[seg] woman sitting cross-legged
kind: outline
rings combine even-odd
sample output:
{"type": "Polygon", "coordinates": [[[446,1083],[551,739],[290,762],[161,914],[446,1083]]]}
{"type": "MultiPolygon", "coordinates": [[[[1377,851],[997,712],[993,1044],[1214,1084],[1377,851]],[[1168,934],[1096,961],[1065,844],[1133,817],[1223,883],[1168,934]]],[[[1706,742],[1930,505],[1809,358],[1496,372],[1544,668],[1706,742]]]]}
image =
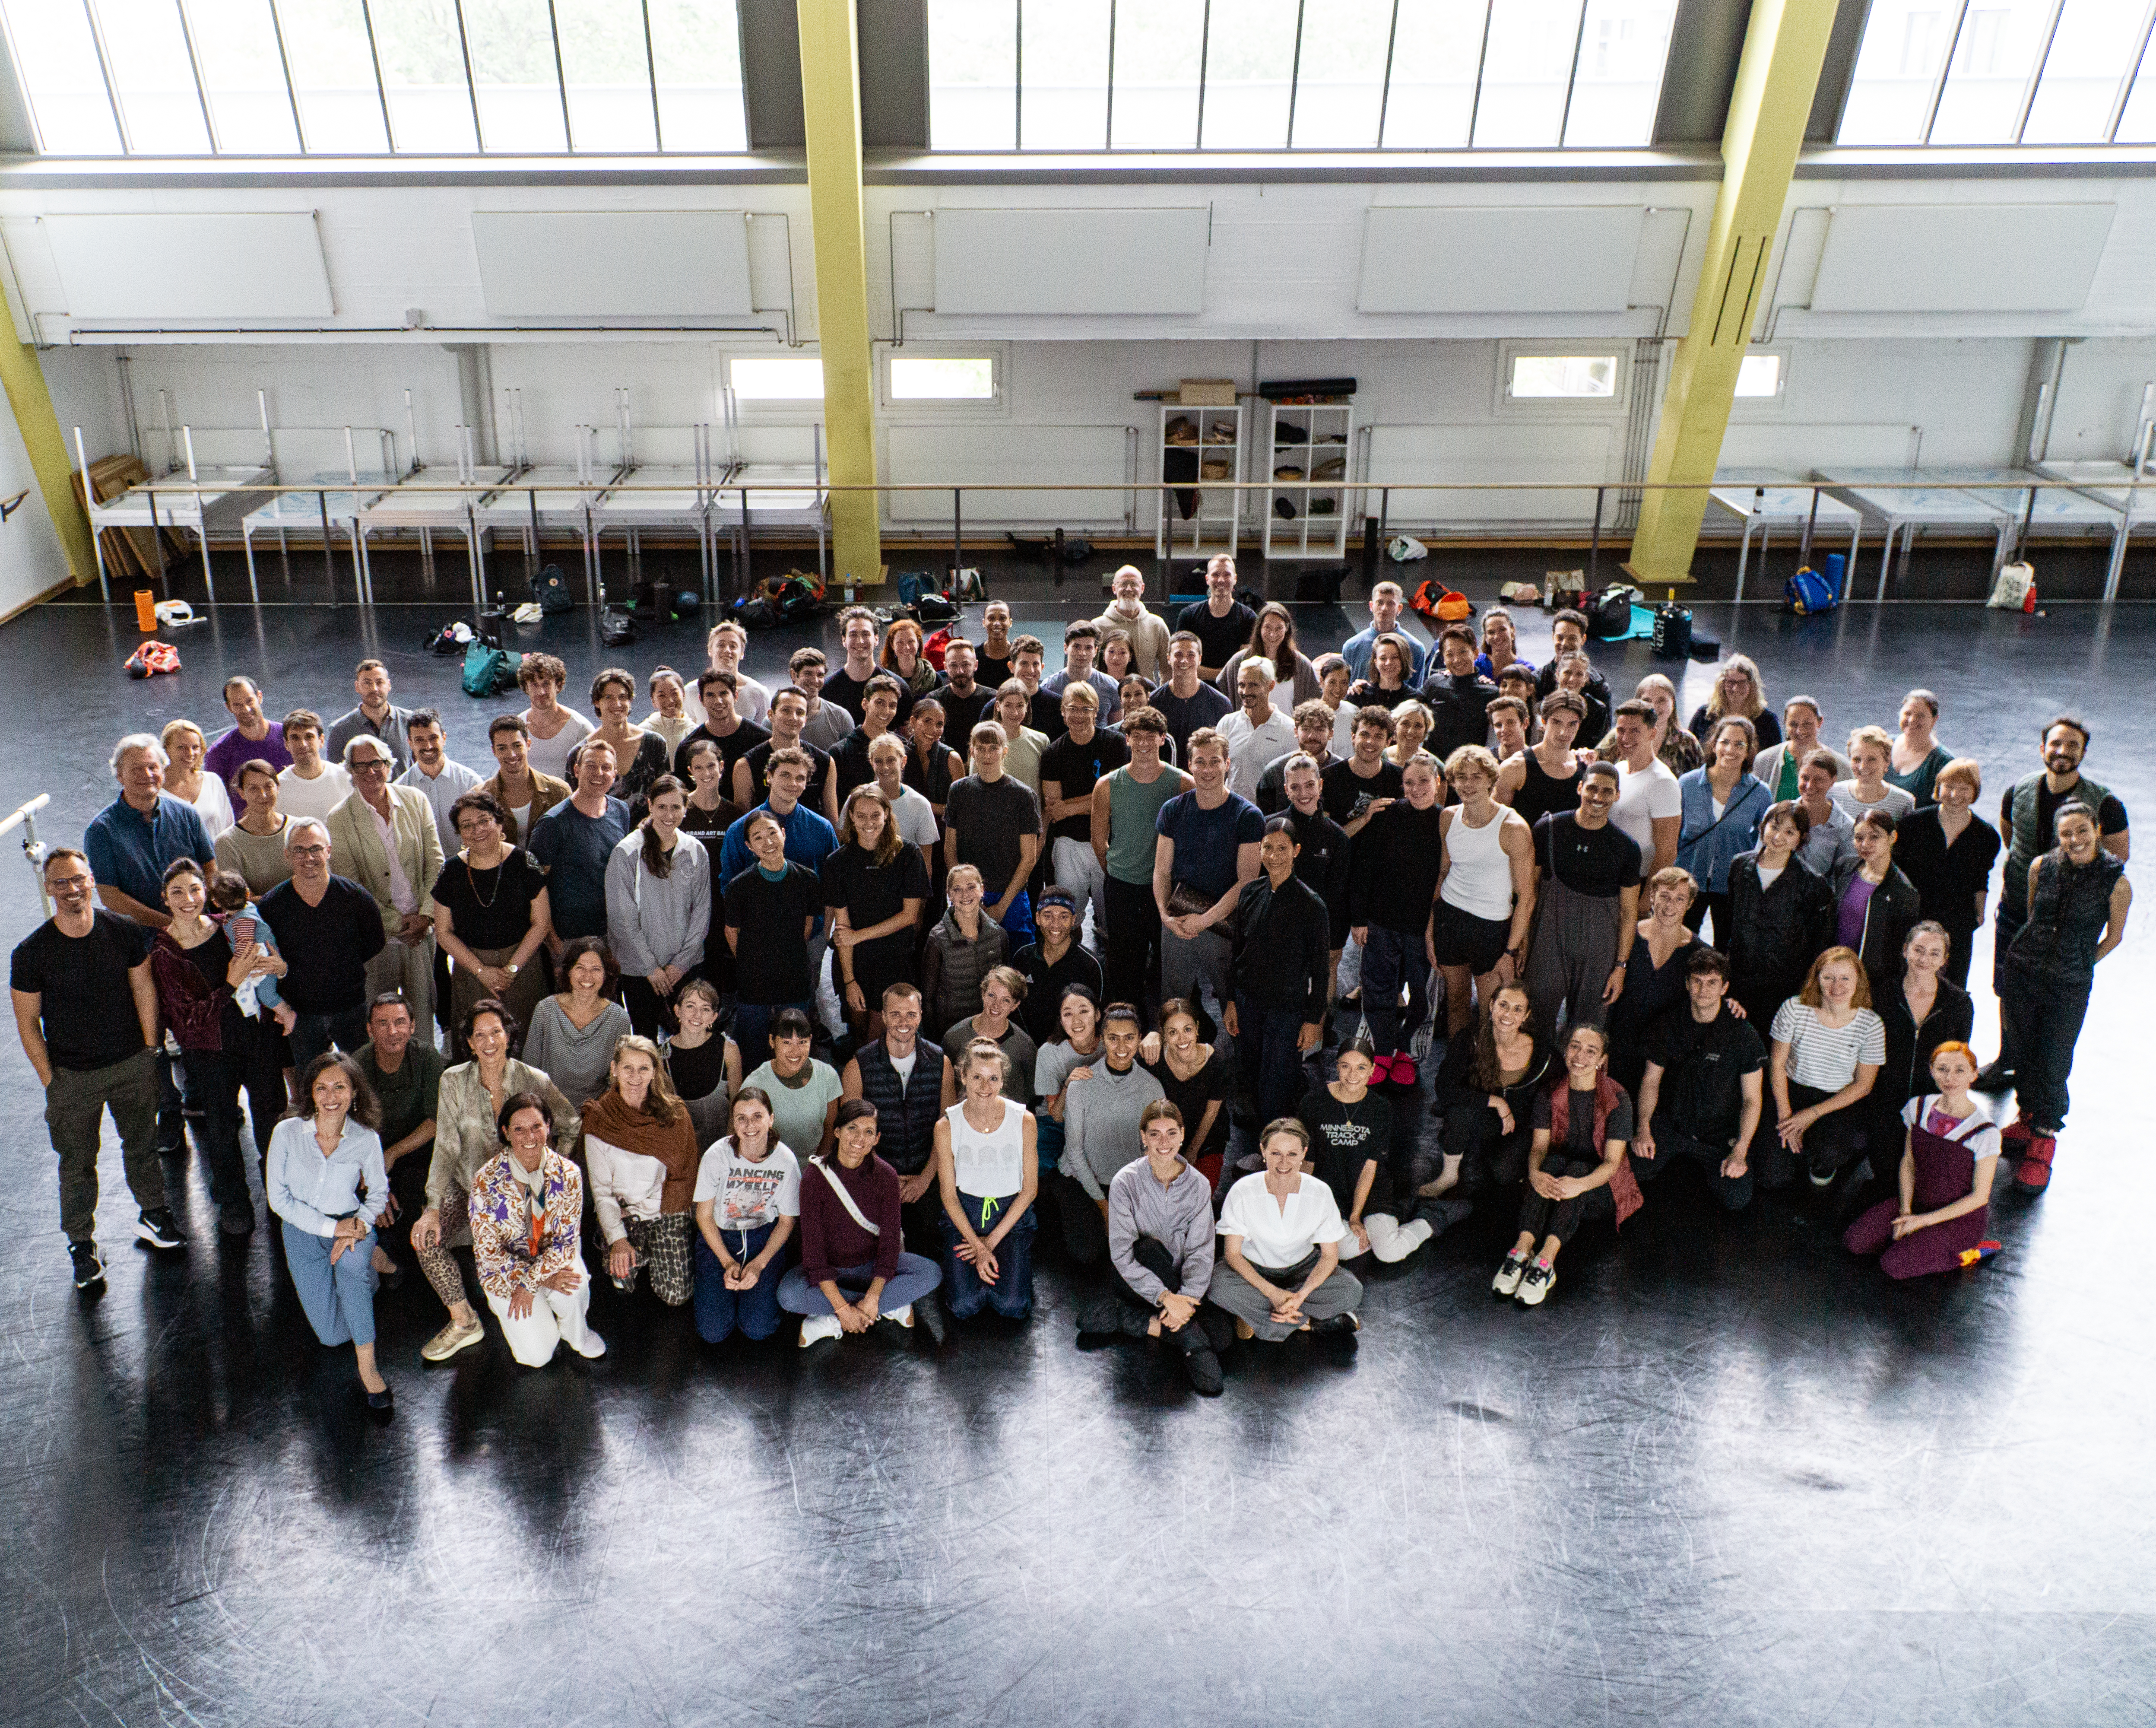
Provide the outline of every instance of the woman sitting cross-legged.
{"type": "Polygon", "coordinates": [[[506,1099],[497,1121],[502,1149],[475,1176],[469,1206],[475,1264],[484,1289],[516,1360],[526,1366],[544,1366],[562,1343],[587,1359],[603,1355],[606,1344],[586,1323],[592,1283],[581,1265],[582,1174],[576,1165],[554,1147],[555,1116],[547,1098],[536,1092],[519,1092],[506,1099]]]}
{"type": "Polygon", "coordinates": [[[608,1246],[608,1272],[624,1293],[634,1290],[639,1266],[648,1269],[651,1288],[663,1304],[677,1308],[689,1302],[691,1288],[692,1195],[699,1168],[697,1145],[689,1111],[671,1090],[658,1045],[646,1037],[632,1034],[621,1038],[610,1066],[608,1087],[583,1111],[583,1145],[597,1218],[608,1246]]]}
{"type": "Polygon", "coordinates": [[[1882,1201],[1855,1220],[1844,1236],[1845,1246],[1855,1254],[1879,1257],[1881,1269],[1897,1280],[1956,1270],[1982,1258],[1989,1196],[2001,1146],[2000,1134],[1984,1103],[1969,1093],[1979,1068],[1967,1044],[1951,1041],[1941,1044],[1933,1054],[1930,1075],[1940,1091],[1912,1098],[1904,1108],[1905,1144],[1899,1166],[1897,1198],[1882,1201]]]}
{"type": "Polygon", "coordinates": [[[1582,1225],[1598,1216],[1610,1215],[1620,1227],[1641,1201],[1625,1155],[1633,1131],[1632,1101],[1607,1072],[1607,1036],[1599,1027],[1583,1024],[1570,1030],[1564,1048],[1565,1075],[1537,1098],[1519,1237],[1493,1280],[1492,1291],[1529,1307],[1540,1305],[1554,1285],[1554,1260],[1582,1225]]]}
{"type": "Polygon", "coordinates": [[[1302,1169],[1311,1149],[1308,1134],[1298,1120],[1286,1117],[1266,1124],[1259,1139],[1265,1168],[1240,1179],[1228,1192],[1219,1216],[1221,1255],[1207,1293],[1207,1300],[1235,1317],[1237,1337],[1279,1342],[1302,1330],[1352,1337],[1359,1331],[1360,1281],[1338,1264],[1341,1242],[1349,1233],[1332,1191],[1321,1178],[1302,1169]]]}
{"type": "Polygon", "coordinates": [[[1392,1160],[1393,1112],[1389,1100],[1370,1090],[1377,1051],[1367,1036],[1359,1036],[1341,1047],[1334,1081],[1306,1092],[1295,1113],[1311,1139],[1310,1167],[1331,1191],[1350,1232],[1338,1246],[1343,1262],[1369,1251],[1386,1264],[1405,1258],[1435,1233],[1432,1222],[1417,1218],[1404,1225],[1389,1211],[1370,1211],[1381,1178],[1392,1160]]]}
{"type": "Polygon", "coordinates": [[[966,1047],[958,1067],[963,1099],[947,1111],[935,1129],[934,1155],[945,1216],[941,1223],[947,1307],[953,1318],[971,1319],[986,1308],[1014,1321],[1029,1318],[1033,1305],[1032,1253],[1039,1177],[1035,1122],[1029,1111],[1002,1095],[1005,1061],[995,1043],[980,1039],[966,1047]]]}
{"type": "Polygon", "coordinates": [[[353,1059],[332,1051],[314,1059],[303,1075],[301,1113],[280,1121],[272,1134],[264,1175],[269,1208],[280,1220],[287,1266],[311,1324],[324,1345],[353,1344],[360,1381],[372,1409],[390,1411],[393,1395],[377,1368],[372,1297],[377,1278],[371,1265],[373,1228],[389,1195],[374,1098],[353,1059]]]}
{"type": "Polygon", "coordinates": [[[695,1323],[699,1335],[708,1343],[720,1343],[737,1330],[755,1342],[769,1338],[779,1327],[779,1289],[783,1253],[799,1211],[800,1170],[796,1153],[774,1139],[773,1100],[761,1087],[748,1083],[732,1100],[729,1119],[732,1133],[705,1151],[693,1193],[698,1237],[695,1247],[695,1323]]]}
{"type": "Polygon", "coordinates": [[[1770,1087],[1778,1116],[1777,1138],[1766,1147],[1758,1185],[1770,1190],[1789,1185],[1801,1160],[1814,1189],[1825,1189],[1863,1157],[1867,1144],[1866,1107],[1887,1055],[1884,1025],[1871,1008],[1869,981],[1854,949],[1836,945],[1816,958],[1801,993],[1784,1002],[1774,1017],[1770,1032],[1770,1087]]]}
{"type": "Polygon", "coordinates": [[[1469,1196],[1491,1187],[1508,1188],[1523,1180],[1532,1143],[1533,1103],[1553,1067],[1553,1055],[1533,1025],[1531,1004],[1524,985],[1502,985],[1482,1005],[1476,1035],[1451,1040],[1438,1071],[1432,1108],[1440,1119],[1441,1171],[1420,1186],[1421,1211],[1440,1233],[1471,1211],[1469,1196]]]}
{"type": "Polygon", "coordinates": [[[880,1133],[876,1107],[864,1098],[850,1098],[839,1103],[831,1153],[811,1157],[802,1176],[799,1196],[801,1261],[780,1280],[777,1298],[783,1309],[803,1316],[799,1340],[803,1349],[821,1340],[868,1332],[880,1319],[910,1329],[916,1320],[940,1343],[942,1330],[933,1294],[942,1278],[935,1262],[903,1251],[900,1180],[897,1172],[875,1152],[880,1133]]]}

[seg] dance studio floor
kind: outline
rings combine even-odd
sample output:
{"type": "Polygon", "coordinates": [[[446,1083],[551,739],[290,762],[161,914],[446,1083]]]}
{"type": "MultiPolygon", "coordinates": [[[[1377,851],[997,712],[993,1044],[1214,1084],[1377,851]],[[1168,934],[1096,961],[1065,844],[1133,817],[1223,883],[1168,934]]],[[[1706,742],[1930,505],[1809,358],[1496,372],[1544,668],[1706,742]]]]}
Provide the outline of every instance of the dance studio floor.
{"type": "MultiPolygon", "coordinates": [[[[228,1249],[192,1165],[176,1201],[192,1240],[178,1257],[137,1251],[115,1144],[103,1161],[108,1289],[87,1301],[69,1288],[38,1092],[19,1057],[0,1063],[8,1180],[0,1185],[0,1720],[57,1724],[1214,1724],[2113,1725],[2156,1720],[2156,1375],[2151,1375],[2150,918],[2144,897],[2123,951],[2102,967],[2051,1192],[1994,1207],[2001,1255],[1960,1278],[1899,1289],[1845,1257],[1827,1223],[1774,1198],[1732,1223],[1672,1177],[1624,1232],[1568,1250],[1550,1303],[1523,1312],[1486,1293],[1510,1221],[1481,1215],[1371,1283],[1359,1350],[1245,1347],[1215,1401],[1148,1354],[1074,1348],[1074,1280],[1050,1253],[1030,1325],[916,1342],[704,1348],[681,1314],[596,1296],[604,1360],[516,1370],[498,1340],[430,1371],[417,1357],[442,1315],[418,1279],[380,1303],[394,1422],[369,1424],[345,1353],[315,1345],[264,1232],[228,1249]]],[[[258,677],[270,708],[341,712],[362,653],[389,660],[399,703],[439,702],[458,756],[483,762],[483,706],[417,645],[450,614],[425,608],[231,609],[179,636],[184,672],[145,685],[121,676],[132,620],[73,604],[44,608],[0,630],[0,809],[49,791],[43,836],[70,842],[113,791],[105,761],[117,735],[188,713],[213,732],[225,673],[258,677]]],[[[2156,610],[2060,608],[2044,620],[1902,605],[1809,621],[1706,608],[1700,625],[1759,660],[1772,697],[1813,692],[1835,731],[1892,715],[1911,685],[1940,693],[1943,741],[1985,765],[1984,810],[2032,761],[2041,723],[2068,708],[2094,726],[2089,769],[2156,824],[2149,717],[2156,610]]],[[[618,654],[575,615],[528,635],[569,661],[573,697],[600,665],[697,664],[700,631],[667,629],[618,654]]],[[[38,917],[27,869],[0,859],[8,942],[38,917]]],[[[1095,609],[1045,590],[1015,602],[1023,629],[1095,609]]],[[[1597,656],[1624,687],[1653,664],[1637,642],[1597,656]]],[[[1335,640],[1361,620],[1311,608],[1304,634],[1335,640]]],[[[763,637],[748,664],[767,675],[794,640],[763,637]]]]}

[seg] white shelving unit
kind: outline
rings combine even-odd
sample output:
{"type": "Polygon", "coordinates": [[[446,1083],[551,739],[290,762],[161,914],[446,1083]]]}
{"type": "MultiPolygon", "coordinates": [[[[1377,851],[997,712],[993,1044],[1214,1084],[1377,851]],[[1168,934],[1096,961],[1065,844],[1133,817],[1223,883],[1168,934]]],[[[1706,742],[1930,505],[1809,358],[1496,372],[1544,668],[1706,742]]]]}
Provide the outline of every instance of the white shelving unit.
{"type": "Polygon", "coordinates": [[[1270,404],[1270,426],[1263,460],[1271,487],[1265,496],[1263,548],[1265,558],[1342,559],[1347,552],[1353,414],[1353,404],[1270,404]]]}
{"type": "Polygon", "coordinates": [[[1240,405],[1211,407],[1163,403],[1161,410],[1160,451],[1164,486],[1157,505],[1157,558],[1202,559],[1237,551],[1240,526],[1240,494],[1225,484],[1241,478],[1244,411],[1240,405]],[[1194,493],[1193,507],[1186,515],[1183,499],[1194,493]],[[1199,471],[1184,481],[1194,456],[1199,471]]]}

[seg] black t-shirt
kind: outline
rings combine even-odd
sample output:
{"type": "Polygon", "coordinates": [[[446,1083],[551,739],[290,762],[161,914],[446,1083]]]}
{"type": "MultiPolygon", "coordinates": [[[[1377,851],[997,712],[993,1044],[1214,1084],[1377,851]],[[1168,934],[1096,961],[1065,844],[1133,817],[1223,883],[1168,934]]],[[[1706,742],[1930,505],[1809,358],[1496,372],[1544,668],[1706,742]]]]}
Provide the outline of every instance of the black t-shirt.
{"type": "Polygon", "coordinates": [[[957,861],[973,864],[981,873],[988,903],[999,899],[1020,865],[1022,841],[1040,832],[1040,805],[1031,789],[1006,773],[992,782],[970,774],[952,784],[946,800],[946,820],[957,835],[957,861]]]}
{"type": "MultiPolygon", "coordinates": [[[[1066,732],[1041,754],[1038,770],[1043,782],[1055,781],[1063,799],[1087,798],[1100,777],[1129,763],[1130,748],[1121,735],[1096,725],[1091,738],[1084,745],[1076,744],[1066,732]]],[[[1050,838],[1091,839],[1091,813],[1083,813],[1054,822],[1050,827],[1050,838]]]]}
{"type": "Polygon", "coordinates": [[[531,928],[532,902],[546,886],[546,873],[523,847],[510,846],[501,864],[490,870],[470,866],[465,859],[454,857],[448,861],[433,886],[433,898],[450,910],[453,933],[469,948],[490,949],[516,947],[531,928]]]}
{"type": "Polygon", "coordinates": [[[1012,676],[1012,656],[994,656],[987,652],[984,645],[976,644],[976,684],[993,692],[1012,676]]]}
{"type": "Polygon", "coordinates": [[[1159,1082],[1168,1099],[1175,1103],[1183,1113],[1187,1137],[1183,1155],[1189,1161],[1225,1150],[1229,1122],[1229,1102],[1233,1085],[1228,1056],[1217,1046],[1210,1059],[1187,1080],[1178,1080],[1165,1059],[1143,1065],[1159,1082]],[[1215,1100],[1221,1104],[1210,1132],[1202,1144],[1194,1143],[1207,1104],[1215,1100]]]}
{"type": "Polygon", "coordinates": [[[1343,826],[1367,810],[1368,802],[1381,799],[1398,799],[1404,795],[1403,771],[1388,759],[1382,759],[1378,774],[1367,779],[1354,773],[1352,758],[1329,764],[1322,773],[1322,804],[1327,816],[1343,826]]]}
{"type": "Polygon", "coordinates": [[[1189,734],[1202,727],[1216,726],[1235,707],[1232,701],[1215,686],[1201,681],[1190,697],[1178,697],[1167,681],[1154,687],[1148,703],[1163,717],[1181,760],[1186,759],[1189,734]]]}
{"type": "Polygon", "coordinates": [[[1952,846],[1947,842],[1936,805],[1917,811],[1897,825],[1893,861],[1919,892],[1921,917],[1938,921],[1953,932],[1972,933],[1980,921],[1979,909],[2002,846],[1999,833],[1979,817],[1974,817],[1952,846]]]}
{"type": "Polygon", "coordinates": [[[1615,898],[1625,887],[1638,885],[1641,879],[1641,857],[1639,845],[1610,822],[1596,831],[1583,828],[1574,815],[1553,815],[1538,818],[1533,827],[1534,862],[1572,891],[1591,898],[1615,898]]]}
{"type": "Polygon", "coordinates": [[[814,991],[803,922],[823,914],[823,891],[815,872],[788,861],[782,877],[774,882],[754,864],[728,882],[724,894],[726,928],[738,932],[735,956],[739,1000],[757,1006],[808,1001],[814,991]]]}
{"type": "MultiPolygon", "coordinates": [[[[1618,1098],[1606,1119],[1603,1146],[1596,1145],[1594,1136],[1594,1093],[1572,1089],[1568,1103],[1568,1130],[1565,1145],[1552,1147],[1549,1156],[1600,1163],[1609,1141],[1630,1142],[1634,1129],[1633,1106],[1620,1088],[1618,1098]]],[[[1536,1129],[1550,1129],[1553,1124],[1552,1093],[1547,1088],[1537,1093],[1530,1125],[1536,1129]]]]}
{"type": "Polygon", "coordinates": [[[1383,1166],[1390,1155],[1393,1112],[1389,1100],[1371,1091],[1353,1105],[1341,1102],[1324,1086],[1308,1092],[1296,1108],[1296,1117],[1312,1136],[1311,1156],[1317,1175],[1333,1193],[1343,1218],[1353,1211],[1355,1190],[1365,1162],[1374,1160],[1383,1166]]]}
{"type": "MultiPolygon", "coordinates": [[[[2056,843],[2055,818],[2058,807],[2071,801],[2087,801],[2087,789],[2080,781],[2065,793],[2053,793],[2047,780],[2040,780],[2036,787],[2038,831],[2046,849],[2056,843]]],[[[2107,836],[2127,832],[2129,825],[2127,811],[2122,801],[2114,795],[2107,795],[2097,808],[2099,835],[2107,836]]],[[[2000,832],[2010,840],[2013,831],[2013,789],[2010,787],[2001,801],[2000,832]]]]}
{"type": "Polygon", "coordinates": [[[127,975],[149,957],[156,933],[95,908],[90,932],[80,938],[68,937],[49,919],[13,950],[11,988],[41,997],[39,1016],[49,1056],[54,1067],[79,1072],[107,1067],[141,1052],[145,1045],[127,975]]]}
{"type": "Polygon", "coordinates": [[[971,691],[962,696],[952,689],[947,677],[927,693],[943,708],[946,717],[945,738],[968,738],[972,728],[982,718],[988,717],[996,700],[996,692],[977,678],[971,691]]]}
{"type": "MultiPolygon", "coordinates": [[[[836,703],[851,716],[858,728],[864,718],[863,700],[868,680],[856,680],[844,668],[842,661],[839,669],[828,675],[819,693],[822,700],[836,703]]],[[[915,694],[903,680],[890,674],[901,686],[899,705],[893,726],[903,728],[914,704],[915,694]]]]}
{"type": "Polygon", "coordinates": [[[367,1000],[366,965],[386,944],[380,908],[367,891],[346,878],[331,875],[319,905],[309,907],[294,882],[282,882],[263,897],[259,908],[290,969],[280,985],[280,997],[299,1014],[337,1014],[363,1008],[367,1000]]]}
{"type": "MultiPolygon", "coordinates": [[[[1061,697],[1058,695],[1051,695],[1045,688],[1035,690],[1029,697],[1026,726],[1051,741],[1067,731],[1061,715],[1061,697]]],[[[969,750],[962,750],[961,753],[969,756],[969,750]]]]}
{"type": "Polygon", "coordinates": [[[1097,1004],[1104,993],[1104,973],[1101,964],[1075,937],[1061,958],[1052,964],[1045,959],[1040,943],[1029,943],[1018,950],[1009,963],[1028,980],[1028,993],[1018,1015],[1040,1049],[1065,1037],[1059,1018],[1064,991],[1073,984],[1083,985],[1092,991],[1097,1004]]]}
{"type": "Polygon", "coordinates": [[[688,787],[696,784],[689,766],[690,749],[701,740],[712,741],[720,751],[722,764],[721,784],[731,793],[734,765],[757,745],[768,742],[771,733],[765,728],[743,719],[732,733],[720,738],[701,724],[685,735],[674,754],[674,774],[688,787]]]}
{"type": "Polygon", "coordinates": [[[1201,641],[1200,666],[1221,670],[1238,651],[1248,645],[1256,624],[1256,615],[1248,605],[1235,600],[1224,615],[1216,617],[1210,610],[1209,599],[1200,599],[1185,606],[1176,616],[1174,629],[1195,634],[1201,641]]]}
{"type": "Polygon", "coordinates": [[[1663,1070],[1656,1118],[1687,1137],[1717,1145],[1733,1140],[1742,1119],[1742,1078],[1763,1070],[1767,1057],[1758,1032],[1748,1021],[1735,1019],[1725,1005],[1714,1021],[1700,1025],[1687,1005],[1669,1011],[1650,1029],[1646,1041],[1646,1060],[1663,1070]]]}
{"type": "MultiPolygon", "coordinates": [[[[824,858],[820,878],[825,906],[846,909],[851,928],[862,930],[901,913],[906,898],[926,900],[930,892],[927,870],[917,846],[901,845],[888,865],[877,865],[873,854],[857,844],[848,844],[824,858]]],[[[918,933],[901,930],[867,945],[880,948],[891,942],[910,947],[918,933]]]]}
{"type": "MultiPolygon", "coordinates": [[[[768,763],[776,745],[768,738],[747,751],[744,756],[752,784],[751,809],[767,800],[770,791],[768,763]]],[[[832,759],[828,753],[803,741],[796,746],[810,755],[812,766],[808,788],[803,796],[812,808],[821,811],[823,790],[832,759]]]]}

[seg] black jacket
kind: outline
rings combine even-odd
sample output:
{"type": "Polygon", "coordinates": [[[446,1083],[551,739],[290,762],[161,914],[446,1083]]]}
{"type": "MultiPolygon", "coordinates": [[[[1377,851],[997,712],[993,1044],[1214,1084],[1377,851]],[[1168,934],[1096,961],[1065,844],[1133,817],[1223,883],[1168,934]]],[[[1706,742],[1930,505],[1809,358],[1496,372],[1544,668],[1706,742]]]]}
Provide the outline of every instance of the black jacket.
{"type": "Polygon", "coordinates": [[[1489,730],[1486,710],[1499,692],[1494,681],[1473,673],[1460,678],[1440,671],[1423,684],[1420,698],[1433,711],[1434,726],[1425,747],[1441,762],[1447,761],[1454,751],[1467,744],[1485,745],[1489,730]]]}
{"type": "Polygon", "coordinates": [[[1971,995],[1942,975],[1932,1010],[1920,1026],[1912,1016],[1897,975],[1886,990],[1875,992],[1873,1007],[1884,1023],[1887,1057],[1870,1098],[1881,1107],[1896,1113],[1909,1099],[1934,1089],[1928,1063],[1940,1044],[1949,1041],[1969,1042],[1974,1029],[1974,1011],[1971,995]]]}
{"type": "Polygon", "coordinates": [[[1304,1023],[1317,1023],[1322,1020],[1330,975],[1330,921],[1323,900],[1306,883],[1292,874],[1276,892],[1263,872],[1241,887],[1231,921],[1234,988],[1258,1009],[1298,1009],[1304,1023]]]}
{"type": "MultiPolygon", "coordinates": [[[[1875,1001],[1898,986],[1902,970],[1902,948],[1910,929],[1921,918],[1921,897],[1913,884],[1898,867],[1890,865],[1887,873],[1874,892],[1867,906],[1859,946],[1860,956],[1869,977],[1875,1001]]],[[[1851,856],[1839,861],[1834,869],[1829,883],[1832,903],[1837,907],[1847,886],[1861,867],[1861,860],[1851,856]]]]}
{"type": "Polygon", "coordinates": [[[1325,814],[1322,806],[1307,817],[1290,809],[1287,814],[1298,851],[1294,866],[1296,877],[1316,891],[1327,908],[1331,924],[1330,945],[1336,949],[1343,947],[1349,927],[1348,897],[1352,843],[1341,826],[1325,814]]]}
{"type": "MultiPolygon", "coordinates": [[[[1795,856],[1769,889],[1761,889],[1756,849],[1739,856],[1731,864],[1727,881],[1731,930],[1725,944],[1736,993],[1755,1019],[1763,1009],[1768,1014],[1799,985],[1812,960],[1833,942],[1835,896],[1826,882],[1795,856]]],[[[1717,939],[1722,936],[1717,914],[1717,939]]]]}
{"type": "Polygon", "coordinates": [[[1403,796],[1373,817],[1353,840],[1348,910],[1351,925],[1372,925],[1419,938],[1428,925],[1438,886],[1441,858],[1441,804],[1434,804],[1426,810],[1416,810],[1403,796]]]}

